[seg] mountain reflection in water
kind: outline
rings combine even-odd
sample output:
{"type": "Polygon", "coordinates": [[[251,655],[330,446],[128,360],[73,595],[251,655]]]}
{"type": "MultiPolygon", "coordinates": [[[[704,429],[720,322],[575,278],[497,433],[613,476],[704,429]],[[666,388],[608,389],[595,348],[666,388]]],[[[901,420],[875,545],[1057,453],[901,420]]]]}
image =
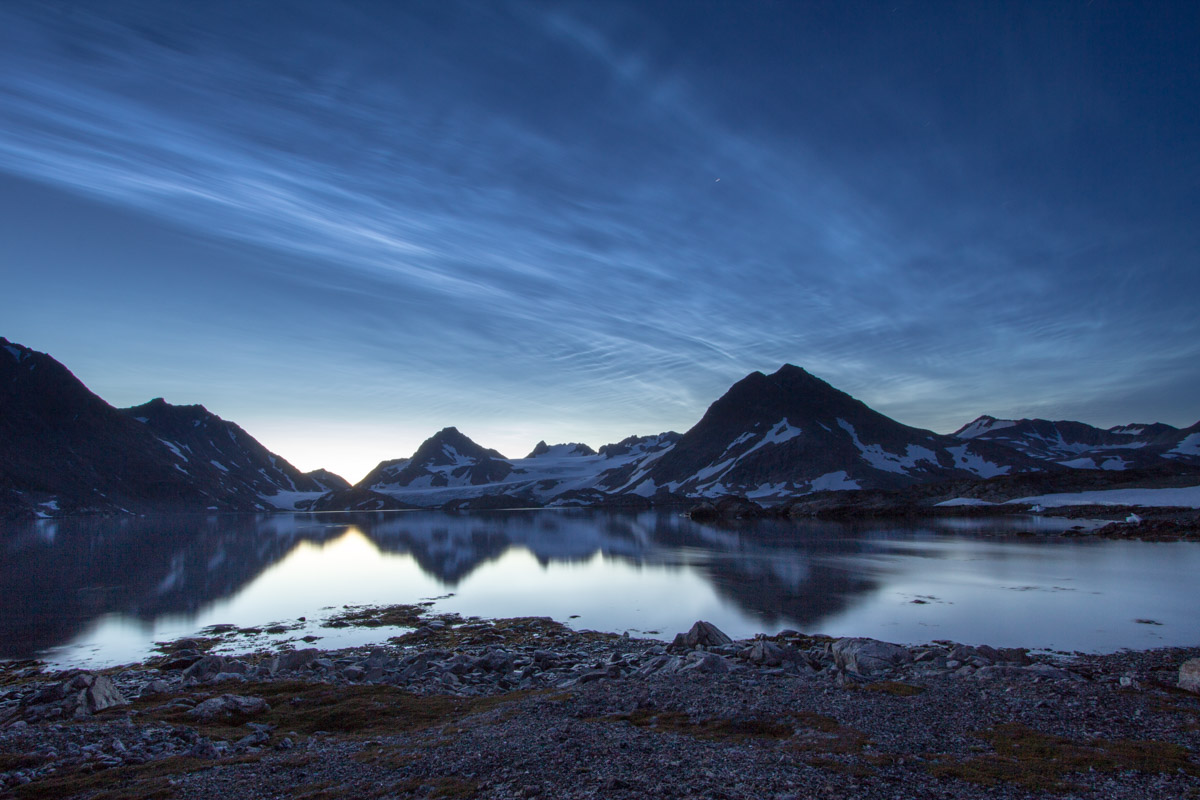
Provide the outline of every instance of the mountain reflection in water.
{"type": "MultiPolygon", "coordinates": [[[[307,616],[304,631],[324,637],[321,646],[338,646],[337,635],[318,622],[346,603],[402,603],[451,592],[435,608],[483,616],[536,613],[564,620],[578,611],[580,627],[640,632],[655,627],[665,639],[704,614],[735,637],[790,627],[811,632],[868,635],[900,641],[940,638],[1087,649],[1145,646],[1200,639],[1187,611],[1175,618],[1175,594],[1188,595],[1188,578],[1200,564],[1200,547],[1185,543],[1096,542],[1052,537],[978,536],[980,529],[1002,533],[1002,526],[1058,525],[1053,521],[1030,520],[971,522],[963,533],[924,525],[802,523],[768,520],[728,526],[702,524],[665,512],[620,513],[574,509],[456,514],[433,512],[96,519],[69,519],[6,527],[0,546],[0,658],[26,658],[71,644],[104,661],[142,657],[155,638],[191,633],[212,621],[248,625],[307,616]],[[1158,626],[1121,624],[1114,635],[1104,621],[1126,594],[1143,602],[1121,617],[1153,617],[1158,626]],[[1064,626],[1102,629],[1060,634],[1046,623],[1061,613],[1064,626]],[[123,638],[121,654],[105,652],[123,638]]],[[[371,633],[377,642],[396,632],[382,630],[371,633]]]]}

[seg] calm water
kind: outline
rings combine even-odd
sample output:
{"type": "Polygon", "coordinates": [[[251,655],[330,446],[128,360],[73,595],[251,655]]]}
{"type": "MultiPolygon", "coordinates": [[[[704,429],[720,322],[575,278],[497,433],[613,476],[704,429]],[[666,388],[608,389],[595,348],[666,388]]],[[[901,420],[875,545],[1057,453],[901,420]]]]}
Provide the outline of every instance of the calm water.
{"type": "Polygon", "coordinates": [[[910,643],[941,639],[1006,646],[1095,651],[1200,643],[1195,577],[1200,571],[1200,544],[1118,542],[1049,536],[1071,522],[1035,518],[869,525],[763,522],[730,527],[695,523],[674,514],[563,510],[461,514],[422,512],[46,521],[4,528],[0,541],[0,658],[43,657],[62,664],[99,665],[137,661],[155,642],[178,638],[214,624],[294,626],[286,633],[240,639],[239,648],[272,647],[305,635],[321,636],[318,646],[331,647],[385,640],[398,629],[327,629],[319,623],[346,605],[408,603],[437,597],[435,609],[485,617],[547,615],[577,627],[669,638],[699,619],[708,619],[736,638],[786,628],[833,635],[860,635],[910,643]]]}

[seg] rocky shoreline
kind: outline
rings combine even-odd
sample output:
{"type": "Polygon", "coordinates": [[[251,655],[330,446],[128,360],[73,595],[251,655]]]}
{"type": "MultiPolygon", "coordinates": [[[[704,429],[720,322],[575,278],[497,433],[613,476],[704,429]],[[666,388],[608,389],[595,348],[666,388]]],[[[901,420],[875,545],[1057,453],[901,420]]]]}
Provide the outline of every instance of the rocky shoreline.
{"type": "Polygon", "coordinates": [[[869,639],[808,636],[794,631],[735,642],[705,622],[670,643],[571,629],[545,618],[482,620],[405,606],[349,610],[331,625],[405,625],[412,629],[381,646],[330,651],[314,649],[219,655],[220,634],[164,644],[162,654],[136,666],[94,672],[54,672],[37,663],[0,663],[0,794],[7,797],[117,798],[620,797],[662,796],[732,798],[1035,797],[1051,791],[1073,797],[1172,799],[1200,796],[1200,647],[1098,655],[1051,655],[942,642],[906,647],[869,639]]]}

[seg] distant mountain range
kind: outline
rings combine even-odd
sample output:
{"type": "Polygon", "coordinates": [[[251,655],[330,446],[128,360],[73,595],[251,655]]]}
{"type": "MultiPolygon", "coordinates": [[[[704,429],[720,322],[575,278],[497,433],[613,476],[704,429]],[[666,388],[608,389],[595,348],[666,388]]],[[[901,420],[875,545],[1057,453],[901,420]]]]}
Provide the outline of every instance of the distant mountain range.
{"type": "Polygon", "coordinates": [[[526,458],[509,459],[449,427],[433,435],[410,457],[382,462],[355,486],[325,470],[303,473],[240,428],[197,405],[175,406],[159,399],[128,409],[116,409],[97,397],[54,358],[0,338],[0,516],[18,517],[170,511],[377,510],[418,507],[463,508],[665,504],[732,494],[770,503],[824,490],[899,489],[913,485],[1076,470],[1119,470],[1176,465],[1200,466],[1200,423],[1182,430],[1163,424],[1131,424],[1104,430],[1078,422],[998,419],[984,415],[950,436],[904,426],[796,366],[786,365],[770,376],[757,371],[735,383],[688,432],[628,438],[595,451],[583,444],[538,445],[526,458]]]}

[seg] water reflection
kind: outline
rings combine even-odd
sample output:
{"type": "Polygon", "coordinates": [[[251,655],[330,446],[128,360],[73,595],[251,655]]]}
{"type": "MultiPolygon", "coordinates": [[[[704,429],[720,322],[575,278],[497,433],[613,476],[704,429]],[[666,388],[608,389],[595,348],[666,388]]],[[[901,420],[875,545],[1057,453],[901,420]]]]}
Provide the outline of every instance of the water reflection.
{"type": "Polygon", "coordinates": [[[907,640],[945,638],[1047,646],[1069,640],[1096,649],[1147,645],[1147,631],[1096,632],[1095,617],[1113,613],[1097,596],[1161,598],[1146,610],[1167,617],[1158,638],[1200,636],[1175,618],[1174,593],[1188,594],[1182,572],[1200,566],[1200,549],[1190,544],[1155,545],[1036,537],[979,537],[980,525],[995,534],[1004,523],[1027,529],[1032,520],[972,522],[965,530],[936,530],[928,525],[851,525],[763,521],[730,527],[697,524],[675,514],[564,510],[459,514],[421,512],[54,521],[7,528],[0,544],[0,658],[29,657],[74,641],[100,654],[124,640],[123,652],[138,658],[155,636],[190,633],[219,613],[243,619],[218,619],[248,625],[283,616],[321,616],[323,609],[352,602],[412,602],[425,595],[457,592],[439,607],[482,616],[528,613],[565,618],[576,612],[588,628],[676,631],[704,613],[738,636],[785,627],[907,640]],[[997,602],[1024,622],[1000,621],[997,602]],[[1082,629],[1079,635],[1061,636],[1066,625],[1082,629]],[[1078,588],[1108,580],[1101,590],[1078,588]]]}

